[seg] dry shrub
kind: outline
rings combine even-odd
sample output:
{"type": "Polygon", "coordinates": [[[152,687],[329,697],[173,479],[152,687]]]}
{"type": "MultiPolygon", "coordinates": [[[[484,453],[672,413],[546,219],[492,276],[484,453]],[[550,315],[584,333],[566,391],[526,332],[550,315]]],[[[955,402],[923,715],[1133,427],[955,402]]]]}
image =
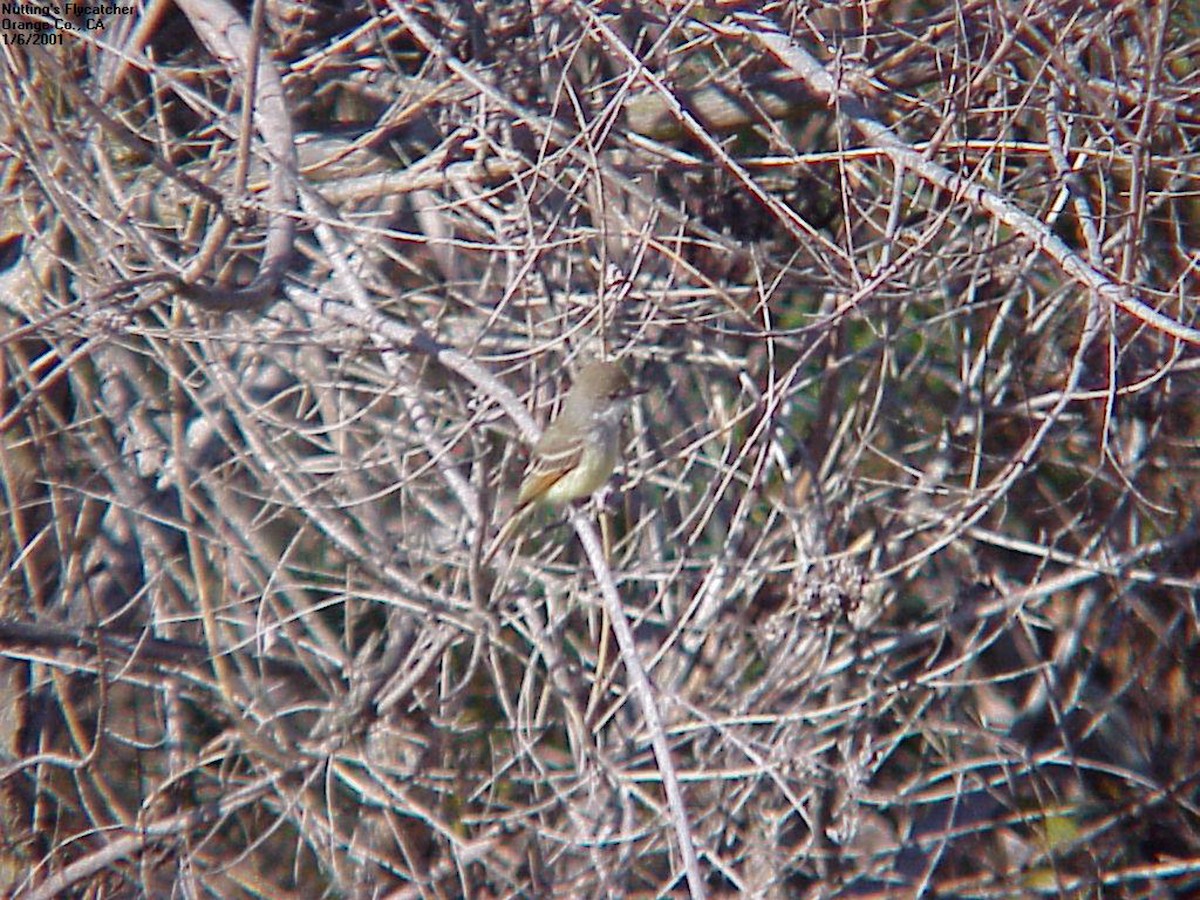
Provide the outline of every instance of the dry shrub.
{"type": "Polygon", "coordinates": [[[1197,501],[1198,20],[1191,4],[770,4],[758,14],[731,4],[266,4],[247,32],[214,3],[191,1],[38,46],[3,46],[3,400],[0,649],[4,876],[17,894],[542,896],[647,895],[705,889],[715,895],[1159,896],[1196,890],[1200,856],[1197,798],[1197,501]],[[590,560],[559,512],[540,513],[493,569],[479,563],[520,475],[526,441],[583,356],[617,354],[648,392],[634,407],[624,464],[605,505],[610,564],[590,560]]]}

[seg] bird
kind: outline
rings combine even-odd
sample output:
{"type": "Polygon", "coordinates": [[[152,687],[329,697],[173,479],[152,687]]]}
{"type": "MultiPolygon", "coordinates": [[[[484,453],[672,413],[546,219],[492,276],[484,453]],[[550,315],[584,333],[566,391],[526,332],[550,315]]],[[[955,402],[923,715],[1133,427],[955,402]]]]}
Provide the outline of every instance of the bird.
{"type": "Polygon", "coordinates": [[[512,511],[484,558],[484,565],[489,564],[497,552],[511,537],[526,514],[539,502],[559,506],[590,496],[606,483],[613,471],[620,455],[620,426],[632,398],[640,393],[621,366],[614,361],[594,360],[582,368],[563,402],[559,413],[535,444],[512,511]]]}

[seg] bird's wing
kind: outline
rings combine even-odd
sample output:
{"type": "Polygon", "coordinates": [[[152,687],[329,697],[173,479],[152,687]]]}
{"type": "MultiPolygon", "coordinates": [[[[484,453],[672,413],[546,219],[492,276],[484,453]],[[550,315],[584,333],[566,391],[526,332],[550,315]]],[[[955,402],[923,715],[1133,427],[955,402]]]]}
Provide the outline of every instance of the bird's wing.
{"type": "Polygon", "coordinates": [[[577,466],[585,448],[583,442],[575,439],[564,439],[551,427],[535,447],[530,467],[521,485],[516,505],[519,509],[540,497],[577,466]]]}

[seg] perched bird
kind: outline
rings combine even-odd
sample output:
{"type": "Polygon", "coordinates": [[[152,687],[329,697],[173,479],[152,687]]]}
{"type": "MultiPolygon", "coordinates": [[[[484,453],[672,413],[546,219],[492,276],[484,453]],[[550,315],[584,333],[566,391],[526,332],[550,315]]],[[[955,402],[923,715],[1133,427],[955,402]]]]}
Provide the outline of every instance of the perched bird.
{"type": "Polygon", "coordinates": [[[602,486],[612,474],[620,453],[620,427],[631,397],[638,393],[621,367],[611,361],[593,361],[582,369],[564,400],[558,415],[545,430],[535,446],[513,510],[484,559],[485,566],[511,537],[526,513],[539,502],[559,505],[590,496],[602,486]]]}

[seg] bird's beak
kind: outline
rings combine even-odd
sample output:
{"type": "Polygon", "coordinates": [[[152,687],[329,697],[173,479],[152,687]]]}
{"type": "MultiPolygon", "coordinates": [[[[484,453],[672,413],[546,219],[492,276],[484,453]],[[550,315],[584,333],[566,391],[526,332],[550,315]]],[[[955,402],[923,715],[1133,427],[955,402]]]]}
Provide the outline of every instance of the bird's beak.
{"type": "Polygon", "coordinates": [[[621,392],[620,397],[623,399],[629,399],[648,392],[648,388],[632,383],[628,387],[621,392]]]}

